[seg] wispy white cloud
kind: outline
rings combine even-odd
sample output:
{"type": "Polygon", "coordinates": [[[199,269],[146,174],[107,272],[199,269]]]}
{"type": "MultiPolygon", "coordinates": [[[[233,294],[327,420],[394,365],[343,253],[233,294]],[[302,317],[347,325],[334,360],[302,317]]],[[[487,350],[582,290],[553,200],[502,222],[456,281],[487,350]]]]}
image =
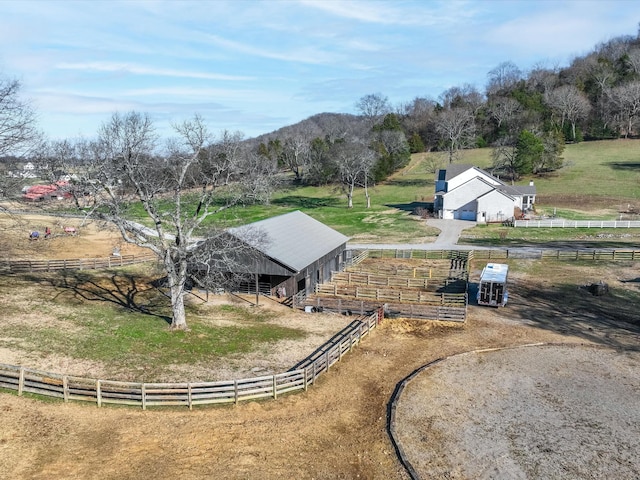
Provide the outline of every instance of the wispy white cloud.
{"type": "Polygon", "coordinates": [[[150,112],[161,122],[203,111],[215,125],[229,122],[228,127],[259,135],[322,111],[354,111],[354,102],[364,94],[380,91],[397,103],[421,96],[436,98],[444,89],[469,82],[483,88],[488,71],[502,61],[511,60],[524,70],[545,59],[565,65],[571,56],[591,50],[595,44],[616,35],[636,34],[640,3],[629,0],[481,0],[244,0],[177,1],[173,0],[55,0],[0,0],[0,42],[8,46],[0,54],[0,73],[22,79],[25,97],[34,99],[40,111],[44,130],[87,129],[111,112],[132,109],[150,112]]]}
{"type": "Polygon", "coordinates": [[[254,77],[241,76],[224,74],[171,69],[166,69],[154,67],[148,67],[126,63],[104,62],[64,63],[56,64],[56,68],[64,70],[79,70],[87,72],[95,71],[102,72],[124,72],[139,75],[201,79],[213,80],[236,81],[244,81],[253,80],[254,77]]]}
{"type": "Polygon", "coordinates": [[[279,48],[268,49],[262,46],[254,45],[236,41],[218,35],[210,34],[206,36],[210,42],[231,52],[268,59],[288,62],[292,62],[308,64],[328,64],[340,60],[339,55],[333,52],[319,49],[313,46],[282,46],[279,48]]]}

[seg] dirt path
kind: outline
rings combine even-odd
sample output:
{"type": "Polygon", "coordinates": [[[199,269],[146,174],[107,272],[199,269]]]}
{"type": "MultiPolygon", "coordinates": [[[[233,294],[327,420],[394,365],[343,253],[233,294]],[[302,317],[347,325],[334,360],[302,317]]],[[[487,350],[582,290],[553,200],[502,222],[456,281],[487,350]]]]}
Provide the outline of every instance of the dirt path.
{"type": "Polygon", "coordinates": [[[43,402],[0,393],[3,428],[0,434],[0,478],[131,479],[135,478],[182,479],[218,478],[309,479],[359,478],[382,479],[406,479],[407,475],[398,461],[386,431],[387,404],[397,383],[417,368],[437,358],[482,347],[522,344],[540,341],[579,340],[547,331],[491,318],[483,319],[488,310],[474,309],[467,325],[448,327],[402,321],[388,321],[307,392],[288,396],[275,401],[253,402],[231,407],[142,411],[134,409],[102,408],[86,405],[43,402]]]}
{"type": "Polygon", "coordinates": [[[587,478],[631,479],[640,477],[640,399],[637,394],[640,383],[640,353],[578,345],[542,345],[467,354],[451,357],[426,369],[408,383],[397,403],[395,436],[410,463],[420,478],[445,478],[456,479],[479,478],[544,479],[557,478],[579,480],[587,478]]]}
{"type": "Polygon", "coordinates": [[[64,259],[106,257],[112,255],[114,248],[118,248],[122,255],[136,254],[149,254],[148,250],[124,242],[120,234],[114,227],[95,221],[85,221],[81,218],[66,218],[43,215],[14,215],[0,214],[0,227],[1,231],[0,240],[0,260],[6,257],[24,259],[64,259]],[[40,233],[39,241],[29,241],[29,234],[32,230],[40,233]],[[76,229],[76,235],[65,234],[64,227],[72,227],[76,229]],[[49,239],[44,239],[44,233],[47,226],[52,231],[49,239]]]}

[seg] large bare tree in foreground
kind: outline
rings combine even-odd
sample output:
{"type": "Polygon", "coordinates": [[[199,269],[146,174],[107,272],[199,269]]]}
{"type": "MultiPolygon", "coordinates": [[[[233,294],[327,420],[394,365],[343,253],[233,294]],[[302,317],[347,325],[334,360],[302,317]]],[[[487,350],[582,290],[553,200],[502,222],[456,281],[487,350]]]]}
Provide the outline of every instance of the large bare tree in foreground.
{"type": "Polygon", "coordinates": [[[197,116],[174,127],[177,137],[169,143],[162,155],[158,154],[159,141],[151,121],[146,115],[133,112],[124,115],[115,114],[102,127],[95,142],[88,145],[88,154],[91,159],[83,184],[85,192],[90,189],[94,202],[91,214],[116,225],[125,241],[148,249],[156,254],[166,275],[172,306],[172,329],[187,329],[184,299],[187,284],[193,270],[209,274],[194,276],[195,281],[204,285],[224,270],[228,273],[242,271],[237,262],[258,243],[256,239],[245,238],[242,243],[219,228],[204,234],[201,227],[208,218],[244,201],[268,198],[275,165],[260,163],[261,158],[248,156],[241,143],[242,135],[224,132],[218,142],[213,143],[202,119],[197,116]],[[143,209],[146,226],[130,220],[131,210],[136,207],[143,209]]]}

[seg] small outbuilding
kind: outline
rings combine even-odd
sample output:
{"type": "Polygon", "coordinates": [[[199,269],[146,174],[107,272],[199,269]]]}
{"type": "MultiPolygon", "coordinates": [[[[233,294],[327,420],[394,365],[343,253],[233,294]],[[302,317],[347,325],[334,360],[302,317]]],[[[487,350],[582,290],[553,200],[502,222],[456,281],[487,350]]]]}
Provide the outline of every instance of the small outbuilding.
{"type": "MultiPolygon", "coordinates": [[[[331,271],[339,271],[344,269],[346,245],[349,238],[300,211],[289,213],[249,224],[244,226],[228,229],[230,234],[242,240],[249,238],[247,242],[259,252],[258,259],[248,260],[252,265],[246,265],[246,270],[257,276],[260,293],[286,297],[302,292],[309,293],[314,291],[316,284],[331,280],[331,271]],[[260,242],[252,240],[256,237],[255,232],[259,232],[260,242]]],[[[249,285],[249,291],[255,291],[255,286],[249,285]]]]}

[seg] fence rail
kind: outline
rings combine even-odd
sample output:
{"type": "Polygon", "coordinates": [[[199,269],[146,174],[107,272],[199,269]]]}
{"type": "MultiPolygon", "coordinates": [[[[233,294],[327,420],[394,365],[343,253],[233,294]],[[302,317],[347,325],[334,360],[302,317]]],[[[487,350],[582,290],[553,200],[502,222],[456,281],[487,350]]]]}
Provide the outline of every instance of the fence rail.
{"type": "Polygon", "coordinates": [[[465,250],[425,250],[403,249],[368,249],[368,258],[382,258],[415,259],[434,259],[447,260],[455,258],[468,258],[469,251],[465,250]]]}
{"type": "Polygon", "coordinates": [[[275,398],[286,393],[305,390],[322,374],[326,372],[376,327],[382,318],[377,310],[359,321],[352,323],[351,328],[345,330],[340,340],[323,350],[322,354],[308,360],[297,369],[277,374],[245,379],[211,382],[165,383],[137,383],[76,377],[41,371],[13,365],[0,364],[0,388],[15,390],[21,395],[28,393],[61,399],[65,401],[82,401],[96,403],[99,407],[105,404],[115,404],[140,406],[144,409],[151,406],[187,406],[190,410],[194,406],[200,405],[229,403],[266,398],[275,398]]]}
{"type": "Polygon", "coordinates": [[[546,249],[486,249],[473,251],[473,258],[478,259],[485,259],[489,260],[494,259],[523,258],[569,260],[599,260],[622,261],[635,261],[640,260],[640,250],[610,250],[588,249],[562,250],[546,249]]]}
{"type": "MultiPolygon", "coordinates": [[[[454,306],[419,304],[386,302],[384,305],[385,316],[390,316],[426,320],[461,322],[465,322],[467,309],[465,305],[454,306]]],[[[380,308],[381,303],[374,300],[360,300],[336,297],[328,297],[317,296],[306,299],[306,305],[320,311],[332,312],[340,314],[358,314],[362,315],[380,308]]]]}
{"type": "MultiPolygon", "coordinates": [[[[437,291],[441,289],[446,289],[453,293],[458,293],[450,291],[459,288],[462,280],[448,277],[429,278],[425,277],[414,278],[405,276],[372,274],[368,272],[357,272],[347,271],[345,272],[332,272],[331,279],[331,283],[351,285],[361,285],[379,287],[389,287],[402,288],[421,289],[425,291],[437,291]]],[[[464,284],[461,287],[464,292],[464,284]]]]}
{"type": "Polygon", "coordinates": [[[95,258],[47,260],[10,260],[0,261],[0,273],[20,273],[47,272],[61,270],[82,270],[108,268],[130,265],[152,261],[158,258],[154,255],[124,255],[120,256],[115,256],[95,258]]]}
{"type": "Polygon", "coordinates": [[[517,228],[640,228],[640,221],[613,221],[591,220],[571,220],[549,219],[543,220],[515,220],[512,225],[517,228]]]}
{"type": "Polygon", "coordinates": [[[443,281],[447,279],[466,279],[468,275],[467,269],[461,269],[455,270],[451,269],[422,267],[410,268],[406,268],[390,265],[377,265],[374,267],[370,265],[365,266],[353,267],[348,268],[346,272],[366,275],[368,274],[389,276],[406,277],[416,279],[428,279],[432,281],[443,281]]]}
{"type": "Polygon", "coordinates": [[[447,305],[454,306],[465,305],[467,296],[463,293],[435,293],[416,290],[411,290],[384,288],[377,288],[355,285],[321,284],[317,284],[315,292],[318,296],[348,297],[356,299],[373,300],[383,303],[390,302],[406,302],[435,305],[447,305]]]}

